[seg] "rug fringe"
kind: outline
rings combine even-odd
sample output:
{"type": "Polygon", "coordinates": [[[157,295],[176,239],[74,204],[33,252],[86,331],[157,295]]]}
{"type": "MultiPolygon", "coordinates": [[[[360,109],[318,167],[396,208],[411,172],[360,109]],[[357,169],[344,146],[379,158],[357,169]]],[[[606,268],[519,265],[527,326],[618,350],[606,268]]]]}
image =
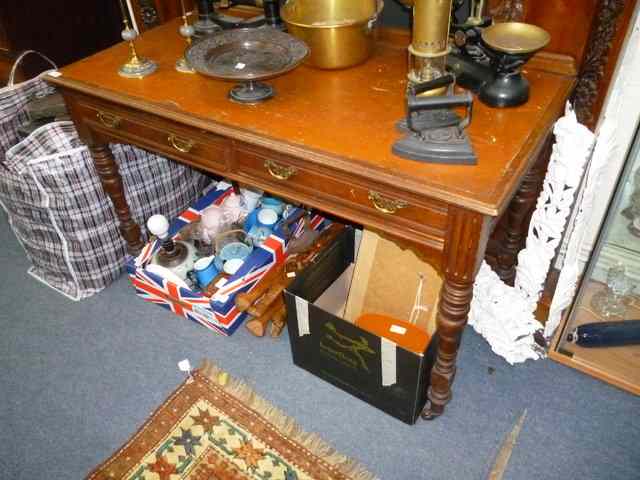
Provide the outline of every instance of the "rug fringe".
{"type": "Polygon", "coordinates": [[[285,436],[301,445],[312,453],[336,468],[343,474],[353,480],[380,480],[375,475],[367,471],[365,467],[356,461],[340,453],[322,439],[317,434],[307,433],[299,426],[295,420],[288,416],[268,401],[260,396],[247,384],[241,380],[230,376],[224,371],[208,360],[204,360],[199,371],[223,390],[262,416],[285,436]],[[222,374],[227,383],[219,381],[222,374]]]}

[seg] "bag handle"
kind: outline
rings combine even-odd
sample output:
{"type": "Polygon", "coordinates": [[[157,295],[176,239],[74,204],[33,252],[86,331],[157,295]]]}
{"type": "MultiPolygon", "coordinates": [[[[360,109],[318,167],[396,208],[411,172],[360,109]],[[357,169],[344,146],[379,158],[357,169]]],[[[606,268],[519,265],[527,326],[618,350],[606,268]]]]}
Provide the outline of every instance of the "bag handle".
{"type": "Polygon", "coordinates": [[[18,67],[26,56],[30,54],[36,54],[49,63],[57,70],[58,67],[50,58],[43,54],[37,51],[33,50],[25,50],[17,57],[12,67],[10,72],[8,81],[7,86],[11,87],[14,86],[15,77],[18,67]]]}

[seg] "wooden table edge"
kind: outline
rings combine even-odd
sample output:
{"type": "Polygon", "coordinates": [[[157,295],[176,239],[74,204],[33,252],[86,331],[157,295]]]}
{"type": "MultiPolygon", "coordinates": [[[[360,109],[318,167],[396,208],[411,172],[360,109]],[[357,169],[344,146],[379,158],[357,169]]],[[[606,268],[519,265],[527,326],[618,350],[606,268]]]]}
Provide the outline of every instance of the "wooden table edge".
{"type": "MultiPolygon", "coordinates": [[[[503,212],[516,189],[517,185],[501,198],[491,201],[475,200],[466,195],[464,190],[457,189],[453,193],[451,187],[424,184],[415,182],[411,177],[388,172],[374,167],[367,163],[356,159],[347,159],[289,143],[280,139],[269,137],[259,133],[254,133],[207,118],[185,113],[169,108],[164,104],[141,101],[135,97],[104,89],[97,89],[89,84],[64,77],[64,73],[61,77],[45,76],[46,81],[61,88],[117,104],[197,128],[201,130],[258,146],[271,149],[309,161],[316,164],[325,165],[340,171],[353,174],[353,167],[358,166],[358,175],[415,195],[424,196],[448,203],[452,203],[478,213],[494,217],[498,216],[503,212]]],[[[550,117],[557,116],[559,107],[573,85],[573,80],[557,93],[554,102],[545,113],[545,123],[552,122],[550,117]]],[[[548,130],[527,139],[527,144],[538,142],[548,130]]],[[[526,170],[530,165],[529,161],[520,170],[526,170]]],[[[508,180],[503,176],[503,181],[508,180]]]]}
{"type": "MultiPolygon", "coordinates": [[[[564,89],[559,90],[556,94],[553,100],[545,112],[541,123],[549,127],[537,130],[528,136],[520,151],[517,156],[513,158],[509,165],[519,165],[518,169],[512,171],[508,168],[501,180],[496,186],[492,194],[495,194],[507,181],[510,176],[520,176],[531,168],[544,146],[543,140],[554,127],[556,120],[562,115],[564,108],[577,81],[574,77],[571,82],[567,82],[564,89]],[[527,161],[518,162],[524,155],[528,157],[527,161]],[[530,149],[531,146],[535,146],[535,150],[530,149]]],[[[519,188],[519,183],[514,183],[510,190],[505,190],[502,196],[496,199],[496,205],[501,206],[496,208],[496,216],[500,216],[509,205],[510,200],[519,188]]]]}

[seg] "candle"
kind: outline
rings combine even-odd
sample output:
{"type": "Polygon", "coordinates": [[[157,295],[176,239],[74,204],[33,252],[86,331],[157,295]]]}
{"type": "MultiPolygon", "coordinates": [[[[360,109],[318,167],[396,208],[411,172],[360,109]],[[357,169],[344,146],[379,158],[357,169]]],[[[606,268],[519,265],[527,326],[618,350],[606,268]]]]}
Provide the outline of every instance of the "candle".
{"type": "Polygon", "coordinates": [[[130,28],[129,24],[127,7],[125,5],[124,0],[119,0],[119,4],[123,18],[123,22],[125,26],[125,28],[129,29],[130,28]]]}

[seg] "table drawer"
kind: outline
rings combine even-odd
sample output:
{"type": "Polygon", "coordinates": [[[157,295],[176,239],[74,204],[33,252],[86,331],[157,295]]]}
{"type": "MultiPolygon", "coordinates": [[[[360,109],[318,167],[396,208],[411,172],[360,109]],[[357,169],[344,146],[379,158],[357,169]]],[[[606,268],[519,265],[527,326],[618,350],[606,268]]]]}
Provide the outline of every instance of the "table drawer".
{"type": "Polygon", "coordinates": [[[322,171],[309,162],[273,152],[257,147],[244,144],[236,144],[234,151],[234,165],[233,170],[245,176],[262,180],[280,190],[284,189],[294,197],[298,192],[317,199],[321,209],[329,203],[353,211],[355,207],[364,215],[360,218],[350,218],[350,220],[365,224],[368,216],[376,219],[376,224],[392,224],[441,238],[446,230],[447,212],[446,204],[435,200],[421,201],[409,194],[389,187],[360,181],[355,176],[349,179],[348,175],[337,171],[333,175],[331,170],[322,165],[322,171]]]}
{"type": "Polygon", "coordinates": [[[112,105],[100,106],[80,104],[80,114],[85,118],[85,122],[115,138],[152,150],[156,153],[170,157],[177,158],[185,163],[218,173],[225,172],[231,148],[231,141],[220,136],[176,123],[156,116],[131,112],[125,109],[112,105]]]}

